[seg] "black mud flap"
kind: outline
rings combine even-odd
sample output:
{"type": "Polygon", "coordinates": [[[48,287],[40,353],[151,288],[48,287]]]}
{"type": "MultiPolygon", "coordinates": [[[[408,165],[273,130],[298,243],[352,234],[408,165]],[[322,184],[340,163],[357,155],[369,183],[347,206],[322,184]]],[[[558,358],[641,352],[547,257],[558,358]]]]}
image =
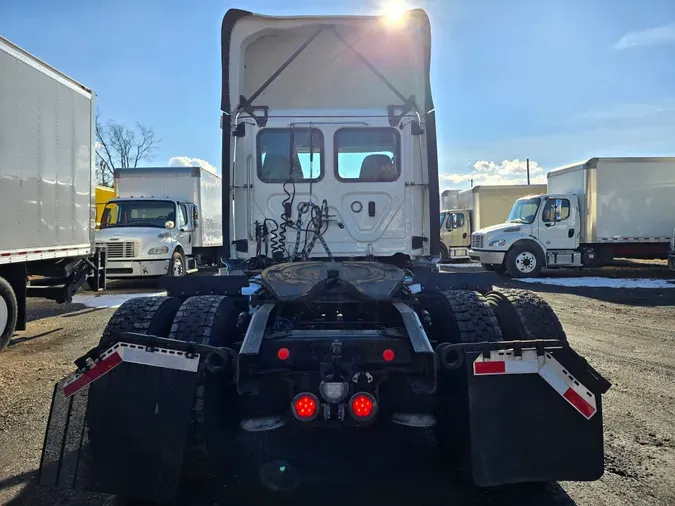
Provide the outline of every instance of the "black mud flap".
{"type": "Polygon", "coordinates": [[[465,371],[468,394],[468,425],[472,476],[477,485],[486,487],[516,483],[559,481],[591,481],[601,478],[604,468],[603,429],[601,396],[612,386],[563,340],[537,340],[442,344],[435,349],[440,363],[446,370],[465,371]]]}
{"type": "Polygon", "coordinates": [[[194,399],[199,356],[175,350],[154,348],[126,343],[116,343],[113,347],[101,354],[96,365],[56,384],[51,406],[38,479],[39,485],[107,493],[159,503],[172,503],[176,495],[194,399]]]}
{"type": "Polygon", "coordinates": [[[560,349],[541,351],[523,351],[523,356],[515,357],[509,351],[470,352],[465,355],[468,385],[470,444],[473,478],[478,486],[491,486],[514,483],[571,480],[569,481],[588,481],[600,479],[604,469],[603,431],[601,395],[609,388],[609,384],[572,350],[566,346],[560,349]],[[528,361],[532,368],[528,371],[528,361]]]}

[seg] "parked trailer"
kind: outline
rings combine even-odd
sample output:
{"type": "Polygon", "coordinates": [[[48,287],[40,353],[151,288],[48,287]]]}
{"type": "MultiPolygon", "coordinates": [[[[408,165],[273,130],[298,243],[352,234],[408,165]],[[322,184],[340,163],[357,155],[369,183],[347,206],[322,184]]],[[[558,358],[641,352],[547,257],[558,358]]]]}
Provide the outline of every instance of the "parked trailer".
{"type": "Polygon", "coordinates": [[[448,260],[469,259],[469,253],[472,232],[504,222],[516,200],[527,195],[534,195],[546,192],[546,185],[533,184],[535,185],[492,185],[488,186],[480,185],[459,192],[457,196],[457,205],[453,208],[446,208],[441,211],[441,244],[443,259],[448,260]]]}
{"type": "MultiPolygon", "coordinates": [[[[0,36],[0,179],[0,204],[3,218],[0,222],[0,350],[4,349],[15,330],[24,330],[26,322],[26,297],[46,297],[60,302],[69,301],[84,281],[96,259],[100,257],[93,246],[94,216],[93,196],[94,96],[92,91],[36,58],[0,36]]],[[[97,289],[103,287],[97,267],[94,278],[97,289]]]]}
{"type": "MultiPolygon", "coordinates": [[[[316,472],[315,463],[330,461],[331,451],[317,455],[316,443],[350,437],[383,435],[392,443],[407,435],[425,442],[432,431],[441,454],[465,465],[479,486],[538,481],[598,479],[603,473],[602,395],[610,385],[569,346],[560,323],[549,306],[532,292],[493,289],[494,273],[440,274],[436,268],[440,247],[436,134],[430,83],[430,22],[423,10],[410,10],[396,26],[379,16],[268,17],[231,9],[223,18],[222,135],[223,157],[223,255],[230,265],[217,275],[162,278],[169,295],[134,299],[121,305],[110,320],[97,347],[77,361],[78,371],[55,388],[38,481],[44,485],[81,488],[166,503],[173,501],[182,476],[206,479],[199,492],[218,494],[209,501],[220,504],[239,489],[248,496],[263,485],[256,480],[275,471],[286,502],[294,499],[284,476],[316,472]]],[[[339,469],[333,466],[325,478],[326,491],[342,486],[339,469]]],[[[361,444],[352,445],[355,459],[364,451],[361,444]]]]}
{"type": "Polygon", "coordinates": [[[593,158],[585,162],[555,169],[548,173],[548,193],[543,195],[520,199],[515,203],[506,224],[477,231],[472,236],[470,257],[493,269],[504,270],[514,277],[535,276],[545,267],[586,267],[603,265],[615,257],[665,259],[671,239],[675,212],[675,158],[593,158]]]}
{"type": "Polygon", "coordinates": [[[157,167],[148,168],[120,169],[115,171],[115,184],[117,196],[106,204],[100,227],[96,234],[96,242],[107,247],[107,275],[109,279],[156,277],[165,275],[180,276],[195,272],[204,265],[217,265],[219,248],[223,245],[222,236],[221,177],[200,167],[157,167]]]}

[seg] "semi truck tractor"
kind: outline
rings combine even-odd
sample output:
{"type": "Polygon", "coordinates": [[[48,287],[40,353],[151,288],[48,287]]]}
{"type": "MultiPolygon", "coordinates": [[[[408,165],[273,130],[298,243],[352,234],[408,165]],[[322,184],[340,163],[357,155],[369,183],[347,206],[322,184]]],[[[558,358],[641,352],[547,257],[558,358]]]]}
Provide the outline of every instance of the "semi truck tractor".
{"type": "Polygon", "coordinates": [[[441,252],[444,260],[469,260],[469,251],[471,244],[471,232],[504,222],[508,215],[514,201],[524,196],[546,193],[546,185],[534,185],[480,185],[458,192],[456,206],[444,208],[441,212],[441,252]]]}
{"type": "MultiPolygon", "coordinates": [[[[252,504],[263,489],[283,492],[260,503],[288,502],[317,484],[316,494],[339,493],[345,480],[330,448],[351,451],[350,467],[372,448],[367,443],[379,437],[394,446],[402,440],[434,448],[423,457],[439,466],[436,449],[445,457],[448,473],[458,464],[481,486],[556,480],[596,480],[603,474],[602,396],[610,384],[572,349],[555,314],[543,300],[528,291],[494,289],[495,273],[439,274],[440,245],[436,122],[430,83],[431,25],[424,10],[410,10],[395,22],[377,15],[271,17],[230,9],[223,19],[222,34],[223,268],[212,275],[162,278],[167,296],[135,298],[119,307],[104,329],[99,345],[76,361],[77,370],[55,387],[38,481],[43,485],[103,491],[131,498],[170,504],[182,483],[204,485],[186,489],[210,496],[208,503],[252,504]]],[[[363,467],[359,478],[365,486],[383,470],[363,467]]]]}
{"type": "Polygon", "coordinates": [[[472,234],[470,258],[479,261],[487,269],[505,271],[512,277],[538,276],[542,268],[601,266],[616,257],[654,259],[667,257],[673,226],[672,217],[675,213],[675,158],[597,158],[552,170],[548,174],[547,194],[522,198],[516,201],[505,223],[478,230],[472,234]]]}
{"type": "Polygon", "coordinates": [[[166,275],[179,276],[195,272],[202,266],[215,265],[218,261],[218,251],[222,244],[221,177],[200,167],[158,167],[150,168],[117,169],[114,177],[117,196],[106,202],[95,241],[107,249],[107,275],[109,279],[150,278],[166,275]]]}
{"type": "Polygon", "coordinates": [[[2,212],[0,223],[0,351],[5,348],[15,330],[26,330],[26,297],[42,297],[62,302],[69,301],[88,276],[94,289],[105,288],[102,273],[102,252],[96,250],[93,241],[95,219],[93,181],[94,133],[93,119],[95,95],[92,91],[0,36],[0,180],[0,208],[2,212]]]}

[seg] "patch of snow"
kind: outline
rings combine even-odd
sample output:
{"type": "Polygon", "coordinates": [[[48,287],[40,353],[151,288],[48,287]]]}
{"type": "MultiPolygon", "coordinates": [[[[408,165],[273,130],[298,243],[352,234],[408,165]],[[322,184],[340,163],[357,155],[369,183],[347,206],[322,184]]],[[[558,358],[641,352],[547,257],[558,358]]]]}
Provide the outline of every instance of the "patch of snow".
{"type": "Polygon", "coordinates": [[[74,303],[82,304],[88,307],[95,308],[117,308],[122,304],[128,300],[139,297],[145,297],[166,296],[167,292],[143,293],[111,293],[109,294],[104,292],[100,294],[77,294],[73,296],[72,301],[74,303]]]}
{"type": "Polygon", "coordinates": [[[517,281],[528,283],[537,283],[568,287],[610,288],[639,288],[656,289],[675,288],[675,283],[671,280],[656,279],[624,278],[586,277],[552,278],[543,278],[522,278],[517,281]]]}

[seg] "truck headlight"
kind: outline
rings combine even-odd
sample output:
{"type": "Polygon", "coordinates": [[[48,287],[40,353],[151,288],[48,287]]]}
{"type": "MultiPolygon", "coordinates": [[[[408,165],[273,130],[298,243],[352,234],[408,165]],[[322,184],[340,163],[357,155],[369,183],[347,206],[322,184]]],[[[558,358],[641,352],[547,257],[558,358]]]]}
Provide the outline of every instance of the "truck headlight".
{"type": "Polygon", "coordinates": [[[489,247],[501,247],[505,245],[506,244],[506,240],[495,240],[497,241],[493,241],[489,242],[489,247]]]}
{"type": "Polygon", "coordinates": [[[169,249],[167,246],[161,246],[163,247],[159,247],[151,248],[148,252],[149,255],[155,255],[164,254],[168,253],[169,249]]]}

